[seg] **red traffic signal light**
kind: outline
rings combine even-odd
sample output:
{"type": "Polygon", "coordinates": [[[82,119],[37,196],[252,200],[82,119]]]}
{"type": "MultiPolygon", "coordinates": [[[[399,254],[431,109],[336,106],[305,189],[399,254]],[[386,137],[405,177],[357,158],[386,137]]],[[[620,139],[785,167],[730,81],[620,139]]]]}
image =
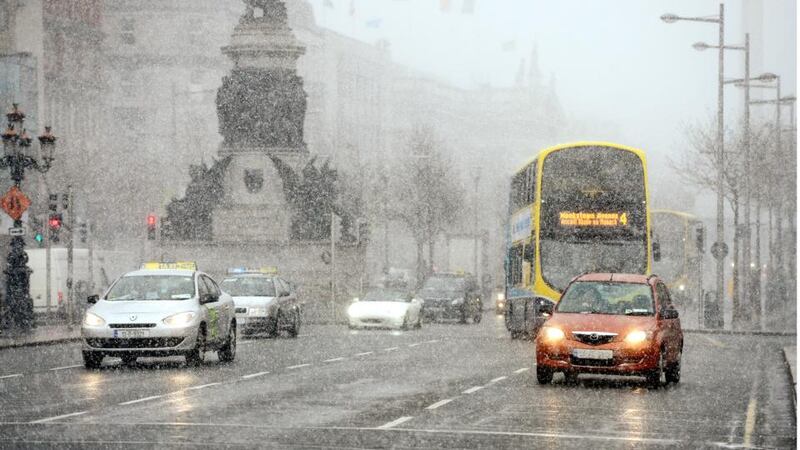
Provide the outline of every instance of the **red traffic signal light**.
{"type": "Polygon", "coordinates": [[[61,214],[51,214],[48,221],[49,227],[53,230],[57,230],[61,228],[62,224],[62,218],[61,214]]]}
{"type": "Polygon", "coordinates": [[[149,228],[155,228],[157,220],[156,216],[153,214],[149,214],[147,217],[147,224],[149,228]]]}

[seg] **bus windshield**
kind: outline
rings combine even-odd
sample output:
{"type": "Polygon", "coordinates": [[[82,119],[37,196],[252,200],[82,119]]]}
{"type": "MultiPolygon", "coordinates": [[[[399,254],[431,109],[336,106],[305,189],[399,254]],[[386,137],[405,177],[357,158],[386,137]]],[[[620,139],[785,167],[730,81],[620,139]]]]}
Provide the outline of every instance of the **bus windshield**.
{"type": "Polygon", "coordinates": [[[542,166],[540,233],[540,249],[543,278],[555,289],[562,291],[573,276],[586,272],[616,272],[645,273],[647,266],[646,237],[647,221],[643,162],[635,153],[610,147],[580,147],[555,151],[546,157],[542,166]]]}

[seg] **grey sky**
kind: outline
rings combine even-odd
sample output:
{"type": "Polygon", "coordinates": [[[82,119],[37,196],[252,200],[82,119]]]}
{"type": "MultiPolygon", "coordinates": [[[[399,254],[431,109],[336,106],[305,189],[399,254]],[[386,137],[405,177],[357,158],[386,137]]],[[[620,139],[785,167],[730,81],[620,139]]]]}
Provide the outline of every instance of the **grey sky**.
{"type": "MultiPolygon", "coordinates": [[[[635,0],[606,0],[600,1],[476,0],[473,14],[463,14],[464,0],[449,0],[450,11],[443,11],[438,0],[310,0],[320,24],[371,43],[380,38],[389,40],[394,60],[420,69],[464,87],[485,83],[502,86],[513,83],[521,58],[529,59],[534,42],[538,49],[539,65],[546,81],[553,75],[564,110],[581,121],[609,123],[608,130],[596,136],[573,136],[614,140],[647,149],[653,162],[663,162],[663,157],[684,145],[683,128],[686,123],[710,118],[716,110],[717,61],[715,51],[696,52],[690,45],[700,40],[716,45],[718,29],[714,24],[684,22],[665,24],[658,17],[667,11],[684,16],[717,15],[719,2],[704,0],[647,1],[635,0]]],[[[767,70],[783,75],[783,92],[794,93],[796,57],[796,8],[794,0],[763,1],[742,0],[726,2],[726,38],[729,44],[742,45],[745,28],[753,32],[754,52],[754,73],[767,70]]],[[[727,119],[730,125],[741,111],[742,94],[736,87],[726,87],[727,119]]],[[[743,77],[743,52],[726,52],[726,77],[743,77]]]]}

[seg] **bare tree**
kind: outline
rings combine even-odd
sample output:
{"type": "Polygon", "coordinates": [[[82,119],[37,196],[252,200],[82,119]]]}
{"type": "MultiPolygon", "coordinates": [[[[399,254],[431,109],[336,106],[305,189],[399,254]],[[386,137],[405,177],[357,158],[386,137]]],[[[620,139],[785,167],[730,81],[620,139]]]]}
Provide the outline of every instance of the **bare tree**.
{"type": "Polygon", "coordinates": [[[463,188],[459,183],[452,164],[443,155],[441,150],[442,144],[431,127],[416,127],[411,133],[408,144],[408,153],[395,170],[389,173],[393,203],[393,210],[390,215],[402,222],[412,234],[416,245],[418,283],[430,271],[434,259],[435,241],[449,223],[457,217],[463,202],[463,188]],[[423,252],[425,243],[428,245],[428,259],[424,261],[423,252]]]}

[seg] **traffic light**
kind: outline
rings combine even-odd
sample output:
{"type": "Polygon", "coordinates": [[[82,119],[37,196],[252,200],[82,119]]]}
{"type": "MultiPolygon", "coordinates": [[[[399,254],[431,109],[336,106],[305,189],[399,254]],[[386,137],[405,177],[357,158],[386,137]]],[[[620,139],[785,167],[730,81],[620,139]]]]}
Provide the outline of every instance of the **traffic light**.
{"type": "Polygon", "coordinates": [[[704,253],[705,230],[702,225],[696,228],[695,231],[696,234],[695,239],[696,248],[699,253],[704,253]]]}
{"type": "Polygon", "coordinates": [[[44,245],[43,226],[42,220],[35,217],[32,217],[29,222],[30,226],[33,236],[34,241],[41,247],[44,245]]]}
{"type": "Polygon", "coordinates": [[[157,217],[153,214],[149,214],[147,217],[147,240],[156,240],[156,231],[157,217]]]}
{"type": "Polygon", "coordinates": [[[84,222],[79,225],[79,235],[80,241],[82,244],[86,244],[87,242],[88,233],[87,224],[84,222]]]}
{"type": "Polygon", "coordinates": [[[59,232],[62,227],[63,223],[62,213],[52,213],[49,217],[48,223],[50,234],[50,239],[52,243],[60,243],[59,232]]]}
{"type": "Polygon", "coordinates": [[[49,211],[52,213],[56,213],[58,210],[58,194],[49,194],[49,211]]]}

